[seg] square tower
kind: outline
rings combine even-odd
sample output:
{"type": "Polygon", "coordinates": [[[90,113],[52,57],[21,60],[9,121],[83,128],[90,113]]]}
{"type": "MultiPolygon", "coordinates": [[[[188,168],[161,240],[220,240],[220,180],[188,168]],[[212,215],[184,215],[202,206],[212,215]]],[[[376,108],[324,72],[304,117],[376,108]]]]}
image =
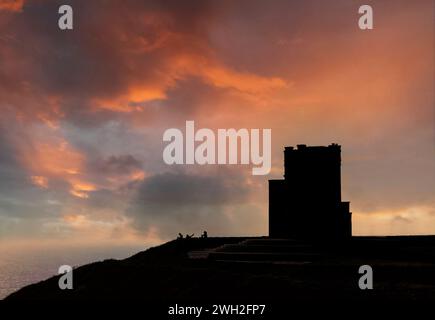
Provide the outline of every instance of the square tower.
{"type": "Polygon", "coordinates": [[[351,214],[349,210],[349,202],[341,202],[341,147],[337,144],[332,144],[328,146],[314,146],[298,145],[296,149],[292,147],[286,147],[284,153],[284,180],[269,180],[269,236],[275,238],[328,238],[337,239],[351,237],[351,214]]]}

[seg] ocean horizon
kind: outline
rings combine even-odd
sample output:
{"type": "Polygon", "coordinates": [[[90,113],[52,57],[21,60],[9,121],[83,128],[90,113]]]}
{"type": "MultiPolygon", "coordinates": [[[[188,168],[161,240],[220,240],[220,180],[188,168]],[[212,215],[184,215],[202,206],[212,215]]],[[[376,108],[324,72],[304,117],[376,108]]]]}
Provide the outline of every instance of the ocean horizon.
{"type": "Polygon", "coordinates": [[[18,250],[6,247],[0,247],[0,256],[2,257],[0,261],[0,299],[4,299],[9,295],[25,286],[42,281],[51,277],[57,275],[59,266],[64,265],[68,265],[76,267],[90,263],[110,259],[124,259],[138,252],[145,250],[152,245],[131,245],[113,246],[105,245],[65,247],[60,246],[56,247],[51,246],[47,247],[31,247],[18,250]]]}

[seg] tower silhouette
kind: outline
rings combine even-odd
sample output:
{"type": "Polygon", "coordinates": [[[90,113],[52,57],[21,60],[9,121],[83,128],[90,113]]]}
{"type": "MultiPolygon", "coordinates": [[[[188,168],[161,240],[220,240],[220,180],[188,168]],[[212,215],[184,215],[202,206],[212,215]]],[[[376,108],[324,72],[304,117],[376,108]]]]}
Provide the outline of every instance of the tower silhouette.
{"type": "Polygon", "coordinates": [[[351,213],[349,209],[349,202],[341,202],[341,146],[337,144],[332,144],[328,146],[308,146],[301,144],[296,149],[287,146],[284,151],[284,180],[269,180],[269,237],[276,238],[340,239],[351,237],[351,213]]]}

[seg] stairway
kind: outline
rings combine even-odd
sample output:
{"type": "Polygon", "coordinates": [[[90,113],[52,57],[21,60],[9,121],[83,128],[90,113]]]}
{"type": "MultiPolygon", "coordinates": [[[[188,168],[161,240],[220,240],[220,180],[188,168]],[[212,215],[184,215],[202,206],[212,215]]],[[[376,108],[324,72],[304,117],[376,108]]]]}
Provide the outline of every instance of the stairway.
{"type": "Polygon", "coordinates": [[[258,239],[248,239],[235,244],[225,244],[217,248],[200,251],[190,251],[188,256],[192,259],[208,259],[216,261],[239,262],[264,263],[300,264],[310,263],[321,258],[322,254],[316,247],[311,244],[299,240],[285,239],[275,239],[262,238],[258,239]]]}

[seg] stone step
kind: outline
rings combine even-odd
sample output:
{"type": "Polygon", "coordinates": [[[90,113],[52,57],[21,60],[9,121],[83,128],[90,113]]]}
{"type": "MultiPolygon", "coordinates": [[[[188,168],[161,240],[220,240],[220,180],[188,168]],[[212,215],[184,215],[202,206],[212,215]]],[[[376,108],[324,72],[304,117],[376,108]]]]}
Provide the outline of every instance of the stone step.
{"type": "Polygon", "coordinates": [[[252,245],[263,245],[274,246],[283,245],[283,246],[287,245],[304,244],[308,244],[306,241],[293,239],[277,239],[261,238],[259,239],[247,239],[239,243],[239,244],[252,245]]]}
{"type": "Polygon", "coordinates": [[[248,239],[237,243],[225,244],[213,249],[209,249],[193,251],[188,253],[189,258],[194,259],[209,259],[223,261],[309,261],[318,259],[321,255],[316,248],[312,245],[300,240],[284,239],[274,239],[263,238],[259,239],[248,239]]]}
{"type": "Polygon", "coordinates": [[[207,259],[209,256],[210,252],[214,251],[212,250],[198,250],[196,251],[192,251],[188,252],[188,257],[191,259],[207,259]]]}
{"type": "Polygon", "coordinates": [[[309,253],[319,251],[311,245],[293,244],[295,245],[282,245],[246,244],[240,243],[242,244],[228,244],[214,250],[216,252],[275,252],[279,253],[280,252],[285,253],[289,252],[294,253],[300,252],[305,253],[309,253]]]}
{"type": "Polygon", "coordinates": [[[287,253],[265,252],[210,252],[208,258],[219,261],[269,261],[267,262],[276,261],[296,261],[311,262],[320,259],[322,255],[319,253],[287,253]]]}

